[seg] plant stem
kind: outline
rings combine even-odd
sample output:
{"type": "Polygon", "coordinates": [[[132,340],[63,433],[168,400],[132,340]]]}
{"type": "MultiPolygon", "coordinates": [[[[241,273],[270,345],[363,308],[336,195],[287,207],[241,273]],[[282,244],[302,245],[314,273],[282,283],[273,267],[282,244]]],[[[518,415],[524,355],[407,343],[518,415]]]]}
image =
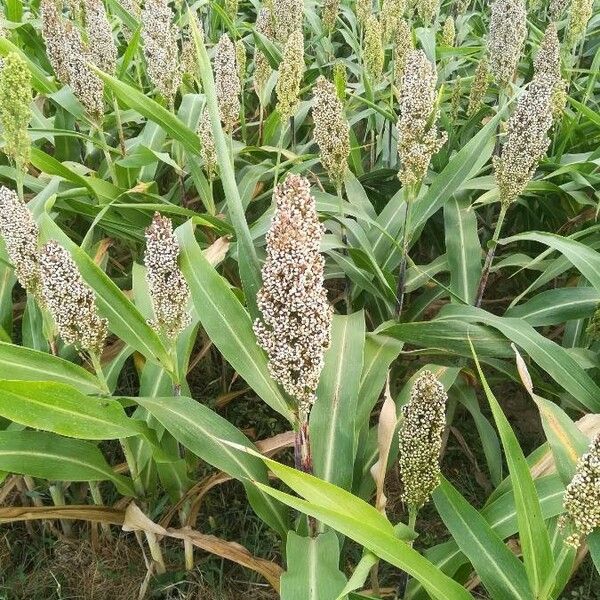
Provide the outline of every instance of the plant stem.
{"type": "Polygon", "coordinates": [[[100,358],[96,353],[90,353],[90,360],[95,371],[97,377],[102,387],[105,394],[110,395],[110,390],[105,375],[104,375],[101,363],[100,358]]]}
{"type": "MultiPolygon", "coordinates": [[[[88,482],[91,497],[95,505],[100,506],[104,506],[104,502],[102,496],[99,484],[99,482],[95,481],[88,482]]],[[[112,539],[112,535],[109,523],[102,523],[101,527],[107,539],[112,539]]]]}
{"type": "Polygon", "coordinates": [[[402,243],[402,255],[398,273],[398,280],[396,294],[396,310],[395,315],[396,319],[400,319],[404,302],[405,288],[406,270],[410,241],[410,229],[411,207],[416,196],[414,187],[410,186],[406,192],[406,212],[401,235],[402,243]]]}
{"type": "Polygon", "coordinates": [[[489,276],[494,257],[497,244],[508,207],[509,206],[503,204],[501,208],[500,212],[485,260],[483,269],[477,292],[475,306],[479,307],[481,304],[489,276]]]}
{"type": "MultiPolygon", "coordinates": [[[[409,505],[408,510],[408,522],[407,524],[410,529],[415,529],[416,521],[418,513],[418,508],[409,505]]],[[[406,599],[406,589],[408,584],[409,578],[408,574],[405,572],[403,572],[403,579],[399,587],[398,593],[398,597],[403,597],[406,599]]],[[[413,542],[414,541],[410,540],[406,543],[411,547],[413,546],[413,542]]]]}
{"type": "Polygon", "coordinates": [[[101,125],[97,125],[97,129],[102,146],[103,153],[107,164],[107,168],[111,177],[112,182],[116,186],[118,186],[118,181],[115,166],[109,151],[108,146],[104,132],[101,125]]]}
{"type": "MultiPolygon", "coordinates": [[[[295,461],[295,468],[306,473],[312,474],[312,457],[310,444],[309,427],[309,410],[300,408],[297,413],[295,432],[294,457],[295,461]]],[[[308,522],[309,536],[314,537],[317,530],[316,522],[313,517],[309,517],[308,522]]]]}
{"type": "MultiPolygon", "coordinates": [[[[349,279],[346,275],[344,278],[344,289],[343,296],[346,306],[347,315],[351,313],[350,283],[349,279]]],[[[339,210],[340,218],[343,218],[344,214],[343,207],[343,193],[341,183],[337,187],[337,194],[339,201],[339,210]]],[[[341,239],[344,246],[347,246],[347,238],[345,225],[341,224],[341,239]]],[[[347,256],[347,250],[343,247],[342,253],[347,256]]]]}
{"type": "Polygon", "coordinates": [[[278,179],[281,160],[282,148],[285,131],[285,127],[282,123],[279,140],[277,148],[277,155],[274,176],[273,190],[277,185],[278,179]]]}
{"type": "MultiPolygon", "coordinates": [[[[53,502],[55,506],[65,506],[66,502],[65,501],[64,491],[62,487],[62,483],[58,483],[49,486],[49,491],[53,502]]],[[[63,532],[66,537],[72,537],[72,532],[71,523],[67,520],[60,519],[60,521],[63,532]]]]}
{"type": "Polygon", "coordinates": [[[125,139],[120,113],[120,111],[116,97],[113,93],[112,99],[115,115],[117,126],[121,155],[124,156],[126,155],[125,139]]]}

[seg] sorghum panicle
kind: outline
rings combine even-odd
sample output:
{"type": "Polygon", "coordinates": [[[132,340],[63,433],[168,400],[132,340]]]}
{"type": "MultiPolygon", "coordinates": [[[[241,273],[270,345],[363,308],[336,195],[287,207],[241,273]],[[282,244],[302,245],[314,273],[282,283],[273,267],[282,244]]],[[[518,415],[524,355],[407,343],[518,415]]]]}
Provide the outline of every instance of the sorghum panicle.
{"type": "Polygon", "coordinates": [[[438,152],[446,140],[446,133],[439,135],[436,124],[439,111],[436,107],[436,86],[437,76],[435,67],[427,58],[423,50],[412,50],[408,56],[400,97],[400,117],[398,121],[398,150],[401,166],[399,176],[404,186],[413,186],[421,182],[426,175],[432,155],[438,152]]]}
{"type": "Polygon", "coordinates": [[[106,319],[100,318],[97,311],[94,293],[82,278],[69,252],[55,241],[50,241],[42,249],[39,260],[44,304],[55,321],[60,336],[66,344],[72,344],[78,349],[97,356],[101,354],[108,331],[106,319]]]}
{"type": "Polygon", "coordinates": [[[552,124],[552,101],[554,86],[553,81],[548,76],[539,76],[534,78],[526,90],[519,99],[516,109],[508,121],[507,132],[500,155],[493,158],[494,174],[499,189],[501,203],[508,205],[517,199],[533,176],[539,160],[544,156],[550,142],[548,132],[552,124]]]}
{"type": "Polygon", "coordinates": [[[304,41],[302,32],[296,29],[291,35],[285,46],[282,63],[280,63],[278,80],[276,85],[277,107],[281,117],[281,122],[285,124],[289,118],[295,114],[299,100],[300,85],[303,77],[305,67],[304,58],[304,41]]]}
{"type": "Polygon", "coordinates": [[[275,38],[281,43],[286,43],[291,35],[297,31],[302,31],[304,12],[304,4],[303,0],[271,0],[275,31],[275,38]]]}
{"type": "Polygon", "coordinates": [[[440,475],[440,455],[442,444],[442,437],[445,427],[445,410],[447,395],[443,385],[438,381],[432,372],[424,370],[413,384],[409,401],[400,409],[403,417],[399,430],[399,457],[400,475],[403,486],[402,500],[410,507],[417,509],[423,506],[428,500],[431,493],[438,486],[440,475]]]}
{"type": "Polygon", "coordinates": [[[26,205],[14,191],[2,186],[0,190],[0,233],[4,240],[8,256],[14,267],[16,276],[22,287],[35,296],[39,298],[40,284],[40,274],[38,254],[38,238],[39,232],[38,227],[26,205]]]}
{"type": "Polygon", "coordinates": [[[372,0],[356,0],[355,5],[355,9],[357,20],[360,26],[365,27],[368,19],[372,14],[372,0]]]}
{"type": "Polygon", "coordinates": [[[314,104],[313,108],[314,130],[314,137],[320,150],[321,163],[327,171],[331,179],[339,189],[342,184],[347,167],[347,160],[350,152],[349,127],[344,115],[343,107],[336,93],[335,86],[321,75],[317,80],[314,90],[314,104]]]}
{"type": "Polygon", "coordinates": [[[456,121],[459,115],[460,111],[460,104],[462,92],[462,80],[460,76],[458,76],[455,81],[452,88],[451,103],[451,116],[454,122],[456,121]]]}
{"type": "Polygon", "coordinates": [[[447,46],[454,46],[456,34],[455,25],[454,19],[449,15],[444,22],[442,30],[442,43],[447,46]]]}
{"type": "Polygon", "coordinates": [[[333,79],[337,95],[341,102],[345,101],[346,95],[347,81],[347,77],[346,66],[341,60],[337,60],[333,66],[333,79]]]}
{"type": "Polygon", "coordinates": [[[467,113],[470,118],[479,109],[482,104],[489,86],[490,81],[489,62],[484,58],[478,62],[469,96],[469,100],[467,113]]]}
{"type": "MultiPolygon", "coordinates": [[[[127,12],[139,20],[141,15],[141,8],[139,0],[120,0],[120,3],[123,8],[127,12]]],[[[123,25],[122,32],[127,42],[131,40],[132,36],[132,32],[124,22],[123,25]]]]}
{"type": "Polygon", "coordinates": [[[240,117],[240,91],[241,87],[236,64],[236,50],[235,46],[227,34],[222,34],[216,47],[214,62],[216,92],[221,120],[224,126],[226,132],[230,134],[233,130],[240,117]]]}
{"type": "Polygon", "coordinates": [[[555,21],[559,20],[572,0],[550,0],[549,9],[549,15],[552,20],[555,21]]]}
{"type": "Polygon", "coordinates": [[[213,178],[216,171],[217,162],[215,146],[210,119],[206,106],[203,110],[198,127],[198,133],[201,142],[200,155],[204,162],[204,168],[211,180],[213,178]]]}
{"type": "Polygon", "coordinates": [[[67,49],[64,43],[64,20],[60,15],[54,0],[41,0],[40,9],[42,20],[42,34],[46,48],[48,58],[57,78],[62,84],[69,84],[69,74],[67,68],[67,49]]]}
{"type": "Polygon", "coordinates": [[[152,327],[171,341],[175,340],[179,334],[190,322],[190,318],[187,307],[190,296],[190,291],[186,281],[178,265],[178,260],[180,249],[174,234],[171,220],[155,212],[151,225],[145,230],[146,248],[144,256],[144,263],[147,269],[147,280],[155,317],[150,323],[152,327]]]}
{"type": "Polygon", "coordinates": [[[402,19],[406,8],[406,0],[383,0],[380,19],[382,26],[382,34],[384,43],[388,43],[393,37],[397,30],[399,21],[402,19]]]}
{"type": "Polygon", "coordinates": [[[114,74],[116,68],[117,54],[117,50],[113,38],[111,26],[108,20],[107,14],[102,0],[84,0],[85,18],[85,26],[88,39],[89,55],[93,63],[100,69],[110,74],[114,74]]]}
{"type": "MultiPolygon", "coordinates": [[[[199,81],[199,76],[198,71],[199,71],[197,55],[195,44],[192,34],[191,24],[189,21],[184,30],[184,38],[182,44],[182,48],[180,61],[180,65],[182,76],[186,76],[194,80],[199,81]]],[[[190,14],[190,18],[194,20],[201,39],[204,38],[203,26],[197,14],[190,14]]]]}
{"type": "Polygon", "coordinates": [[[3,136],[5,144],[3,150],[7,156],[11,159],[19,170],[24,170],[30,161],[30,143],[28,133],[28,128],[31,117],[32,92],[31,85],[31,76],[27,62],[16,53],[12,52],[5,57],[0,75],[0,120],[3,130],[3,136]]]}
{"type": "Polygon", "coordinates": [[[527,32],[526,20],[527,14],[524,0],[495,0],[492,5],[491,18],[488,39],[488,51],[490,70],[496,82],[502,87],[507,85],[512,81],[518,66],[527,32]]]}
{"type": "Polygon", "coordinates": [[[238,0],[225,0],[225,11],[226,13],[232,21],[235,21],[237,15],[238,9],[238,0]]]}
{"type": "Polygon", "coordinates": [[[340,5],[340,0],[324,0],[323,8],[322,9],[321,18],[324,30],[329,34],[335,29],[335,27],[340,5]]]}
{"type": "Polygon", "coordinates": [[[423,23],[424,25],[428,26],[432,21],[436,14],[437,10],[439,6],[439,0],[413,0],[413,8],[423,23]]]}
{"type": "Polygon", "coordinates": [[[404,19],[400,19],[397,26],[394,43],[394,66],[394,82],[397,97],[399,98],[402,86],[402,82],[406,66],[406,61],[409,54],[414,48],[412,33],[407,21],[404,19]]]}
{"type": "Polygon", "coordinates": [[[384,52],[381,23],[374,15],[370,15],[367,19],[365,26],[364,43],[364,51],[363,53],[365,70],[374,81],[378,81],[382,74],[385,56],[384,52]]]}
{"type": "Polygon", "coordinates": [[[241,39],[236,42],[235,46],[236,52],[236,63],[238,75],[240,81],[240,85],[243,90],[243,83],[245,79],[246,66],[247,62],[246,50],[244,42],[241,39]]]}
{"type": "Polygon", "coordinates": [[[578,462],[575,475],[567,487],[564,499],[564,508],[565,512],[558,521],[561,527],[571,526],[573,531],[565,540],[566,544],[574,548],[578,548],[583,538],[600,526],[600,434],[596,434],[587,452],[582,455],[578,462]]]}
{"type": "Polygon", "coordinates": [[[552,112],[555,119],[559,119],[563,111],[567,101],[567,91],[568,85],[561,75],[560,44],[555,23],[550,23],[546,29],[536,57],[534,61],[535,77],[543,76],[548,77],[554,82],[554,87],[552,101],[552,112]]]}
{"type": "Polygon", "coordinates": [[[571,0],[568,29],[566,35],[566,42],[568,46],[573,47],[585,36],[588,23],[593,13],[593,8],[594,0],[571,0]]]}
{"type": "Polygon", "coordinates": [[[181,70],[179,64],[178,47],[177,43],[178,37],[178,30],[172,22],[173,14],[167,0],[145,0],[141,18],[142,22],[142,36],[148,76],[160,94],[171,104],[181,81],[181,70]]]}
{"type": "Polygon", "coordinates": [[[319,251],[321,239],[325,228],[319,223],[314,198],[311,194],[308,179],[291,173],[274,191],[276,210],[267,238],[267,257],[262,270],[263,285],[256,298],[262,316],[255,321],[254,328],[259,344],[268,353],[270,374],[298,404],[300,411],[307,413],[315,400],[315,394],[322,369],[324,352],[329,345],[332,313],[323,284],[324,260],[319,251]]]}
{"type": "MultiPolygon", "coordinates": [[[[260,98],[268,80],[272,72],[272,69],[268,60],[264,53],[255,45],[254,65],[255,63],[254,78],[254,88],[257,94],[260,98]]],[[[259,10],[255,26],[256,31],[271,40],[274,36],[271,12],[269,8],[265,6],[259,10]]]]}

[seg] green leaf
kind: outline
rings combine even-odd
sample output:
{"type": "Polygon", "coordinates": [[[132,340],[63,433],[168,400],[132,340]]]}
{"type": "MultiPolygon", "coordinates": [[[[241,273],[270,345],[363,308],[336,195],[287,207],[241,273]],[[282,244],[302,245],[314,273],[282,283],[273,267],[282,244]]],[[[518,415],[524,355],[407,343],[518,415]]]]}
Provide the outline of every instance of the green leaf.
{"type": "Polygon", "coordinates": [[[107,462],[98,448],[92,443],[71,439],[67,439],[51,433],[35,431],[0,431],[0,470],[51,480],[66,481],[112,481],[123,495],[136,497],[131,481],[126,477],[116,474],[107,462]]]}
{"type": "Polygon", "coordinates": [[[192,223],[189,221],[176,230],[181,249],[180,265],[192,292],[192,298],[201,322],[211,340],[235,370],[269,406],[292,422],[293,413],[279,389],[269,374],[267,358],[262,350],[257,344],[249,315],[231,290],[228,284],[217,272],[204,256],[194,237],[192,223]]]}
{"type": "Polygon", "coordinates": [[[332,530],[314,537],[301,537],[293,532],[289,533],[287,541],[286,554],[288,569],[281,577],[281,587],[280,594],[281,600],[335,600],[346,582],[346,578],[339,568],[339,562],[340,554],[338,537],[332,530]]]}
{"type": "Polygon", "coordinates": [[[100,394],[103,390],[96,376],[81,367],[59,357],[13,344],[0,342],[0,379],[42,381],[51,381],[68,384],[87,394],[100,394]]]}
{"type": "Polygon", "coordinates": [[[250,503],[258,515],[285,538],[289,527],[284,508],[267,495],[250,484],[249,480],[267,483],[268,479],[265,467],[257,457],[237,452],[223,441],[231,441],[246,447],[251,447],[249,440],[233,425],[207,407],[186,396],[170,398],[148,397],[132,399],[143,407],[156,418],[175,439],[199,457],[215,467],[242,481],[246,489],[250,503]]]}
{"type": "MultiPolygon", "coordinates": [[[[443,319],[462,319],[469,322],[482,322],[498,330],[509,339],[519,346],[547,373],[560,385],[576,398],[584,406],[593,412],[600,412],[600,389],[589,376],[563,348],[551,340],[544,337],[523,320],[496,316],[481,309],[468,306],[448,306],[441,312],[443,319]]],[[[477,347],[477,341],[473,338],[473,345],[477,347]]]]}
{"type": "Polygon", "coordinates": [[[22,425],[56,433],[69,437],[93,440],[119,439],[139,434],[144,431],[138,422],[127,417],[121,404],[113,399],[90,397],[65,384],[49,382],[0,380],[0,415],[22,425]]]}
{"type": "Polygon", "coordinates": [[[499,404],[488,385],[474,350],[473,355],[486,396],[489,402],[505,453],[512,484],[519,528],[519,535],[526,571],[533,594],[537,597],[554,565],[554,560],[546,527],[542,516],[539,499],[535,487],[527,462],[517,439],[510,425],[499,404]]]}
{"type": "Polygon", "coordinates": [[[311,444],[315,474],[326,481],[334,483],[345,489],[349,489],[352,484],[352,477],[356,446],[355,436],[358,395],[363,361],[363,352],[365,340],[365,328],[364,313],[360,311],[350,315],[334,315],[331,334],[331,344],[325,355],[324,364],[317,391],[317,399],[311,411],[310,420],[311,444]]]}
{"type": "MultiPolygon", "coordinates": [[[[297,493],[303,496],[304,500],[257,483],[258,487],[282,502],[321,521],[362,545],[382,559],[403,570],[421,582],[433,598],[440,600],[472,600],[472,596],[460,585],[443,574],[409,545],[395,536],[395,530],[386,518],[372,506],[338,487],[312,476],[263,457],[264,461],[274,473],[278,477],[297,493]]],[[[401,537],[406,537],[409,530],[401,537]]]]}
{"type": "Polygon", "coordinates": [[[453,196],[444,206],[444,217],[446,252],[450,274],[450,290],[468,304],[473,304],[481,275],[481,249],[477,232],[478,227],[476,214],[467,198],[461,199],[453,196]]]}
{"type": "Polygon", "coordinates": [[[524,600],[533,598],[523,565],[497,534],[493,530],[479,512],[468,503],[462,496],[446,479],[442,478],[441,482],[432,495],[436,507],[453,538],[463,552],[469,559],[493,600],[524,600]]]}
{"type": "Polygon", "coordinates": [[[46,212],[42,217],[40,227],[44,240],[55,239],[68,250],[78,267],[82,277],[95,292],[98,308],[101,315],[107,318],[110,330],[125,342],[149,359],[159,362],[169,371],[173,371],[173,363],[172,359],[158,335],[148,324],[143,316],[134,305],[116,285],[94,262],[86,253],[69,239],[49,216],[46,212]]]}

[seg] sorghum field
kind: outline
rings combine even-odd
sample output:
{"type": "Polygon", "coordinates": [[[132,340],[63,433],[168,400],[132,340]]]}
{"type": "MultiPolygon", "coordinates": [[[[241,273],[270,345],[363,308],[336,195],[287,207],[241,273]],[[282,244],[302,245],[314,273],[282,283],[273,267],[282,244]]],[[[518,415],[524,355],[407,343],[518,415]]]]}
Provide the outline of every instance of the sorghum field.
{"type": "Polygon", "coordinates": [[[600,4],[584,0],[141,0],[4,0],[0,36],[0,600],[254,599],[259,600],[598,600],[600,593],[600,4]]]}

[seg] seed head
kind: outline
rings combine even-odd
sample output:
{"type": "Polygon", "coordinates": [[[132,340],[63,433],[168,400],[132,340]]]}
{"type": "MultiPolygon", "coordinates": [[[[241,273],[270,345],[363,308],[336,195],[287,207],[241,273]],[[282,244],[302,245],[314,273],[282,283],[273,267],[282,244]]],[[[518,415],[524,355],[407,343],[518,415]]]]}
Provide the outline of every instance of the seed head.
{"type": "Polygon", "coordinates": [[[568,84],[561,76],[560,42],[559,41],[555,23],[550,23],[545,32],[537,55],[534,62],[535,73],[535,77],[547,77],[554,82],[554,87],[552,99],[552,113],[555,120],[559,119],[566,104],[568,84]]]}
{"type": "Polygon", "coordinates": [[[488,53],[491,73],[500,87],[508,85],[512,80],[518,66],[527,32],[526,21],[527,15],[524,0],[495,0],[492,5],[492,10],[488,40],[488,53]]]}
{"type": "Polygon", "coordinates": [[[549,9],[549,16],[552,21],[558,21],[565,11],[565,10],[572,0],[550,0],[549,9]]]}
{"type": "Polygon", "coordinates": [[[438,152],[446,140],[446,134],[438,135],[436,123],[439,113],[436,107],[436,84],[437,78],[435,66],[429,61],[422,50],[413,50],[408,55],[400,95],[400,117],[398,121],[398,151],[401,165],[400,178],[404,186],[412,186],[421,182],[426,175],[432,155],[438,152]]]}
{"type": "Polygon", "coordinates": [[[236,61],[236,50],[235,46],[227,34],[222,34],[216,47],[215,58],[215,81],[217,98],[221,119],[227,133],[231,133],[239,119],[240,113],[240,81],[237,70],[236,61]]]}
{"type": "Polygon", "coordinates": [[[383,44],[382,30],[380,21],[374,15],[370,15],[365,24],[364,47],[364,63],[366,71],[374,81],[378,81],[382,74],[385,59],[383,44]]]}
{"type": "Polygon", "coordinates": [[[88,63],[93,62],[89,47],[84,46],[79,32],[71,22],[64,22],[62,41],[65,47],[66,65],[68,76],[68,82],[74,94],[84,107],[86,111],[95,121],[101,122],[104,111],[103,92],[104,88],[102,80],[90,69],[88,63]]]}
{"type": "Polygon", "coordinates": [[[180,249],[174,234],[171,220],[156,212],[150,225],[145,231],[146,243],[146,249],[144,257],[144,262],[147,269],[147,280],[155,317],[150,323],[152,327],[171,341],[175,340],[179,334],[190,322],[190,317],[187,311],[187,306],[190,296],[190,291],[186,281],[178,265],[178,258],[180,249]]]}
{"type": "Polygon", "coordinates": [[[89,55],[92,62],[100,69],[110,74],[114,74],[116,68],[117,54],[117,49],[113,39],[111,26],[108,20],[107,14],[102,0],[84,0],[86,32],[88,37],[89,55]]]}
{"type": "Polygon", "coordinates": [[[383,0],[380,19],[381,20],[383,41],[387,44],[392,39],[398,28],[398,23],[402,18],[406,8],[406,0],[383,0]]]}
{"type": "Polygon", "coordinates": [[[69,252],[55,241],[50,241],[43,248],[39,257],[42,286],[42,295],[46,306],[55,321],[60,336],[66,344],[72,344],[78,349],[93,355],[100,355],[107,335],[107,321],[99,317],[93,291],[83,280],[69,252]]]}
{"type": "Polygon", "coordinates": [[[454,46],[456,33],[454,20],[452,16],[448,16],[444,22],[442,30],[442,43],[447,46],[451,47],[454,46]]]}
{"type": "MultiPolygon", "coordinates": [[[[184,38],[182,43],[181,60],[180,58],[182,76],[197,81],[199,68],[197,58],[197,54],[194,40],[192,36],[191,25],[189,20],[184,30],[184,38]]],[[[197,14],[192,14],[189,18],[194,19],[201,39],[203,40],[204,35],[202,22],[198,18],[197,14]]]]}
{"type": "MultiPolygon", "coordinates": [[[[269,61],[263,52],[257,47],[255,47],[254,62],[255,66],[254,77],[254,87],[257,94],[260,98],[272,71],[269,61]]],[[[274,35],[271,12],[268,7],[262,7],[258,14],[255,26],[256,31],[271,40],[274,35]]]]}
{"type": "Polygon", "coordinates": [[[566,37],[567,46],[574,47],[585,35],[588,23],[593,13],[594,0],[571,0],[570,17],[566,37]]]}
{"type": "Polygon", "coordinates": [[[310,193],[310,185],[307,179],[291,173],[274,191],[276,210],[267,238],[267,257],[262,270],[263,285],[256,298],[262,316],[255,321],[254,328],[259,344],[268,354],[270,374],[298,404],[301,410],[307,412],[315,399],[315,394],[323,364],[324,352],[329,345],[332,313],[323,284],[324,260],[318,251],[325,228],[319,223],[314,198],[310,193]]]}
{"type": "Polygon", "coordinates": [[[445,424],[445,408],[447,397],[444,387],[436,378],[432,372],[426,370],[422,372],[413,384],[409,401],[400,409],[403,417],[399,431],[399,457],[400,475],[403,486],[402,500],[409,506],[418,509],[428,501],[430,495],[439,483],[440,473],[439,461],[445,424]]]}
{"type": "Polygon", "coordinates": [[[172,23],[173,14],[169,6],[168,0],[145,0],[141,18],[142,22],[142,36],[148,76],[160,95],[164,97],[171,106],[174,102],[174,98],[181,81],[181,72],[178,56],[178,30],[172,23]]]}
{"type": "Polygon", "coordinates": [[[480,107],[483,102],[486,93],[489,86],[490,79],[489,66],[487,59],[484,58],[478,62],[470,92],[469,97],[468,111],[467,112],[469,117],[473,115],[480,107]]]}
{"type": "Polygon", "coordinates": [[[0,74],[0,121],[2,125],[5,144],[3,149],[5,153],[15,164],[18,170],[24,170],[30,161],[30,143],[28,135],[28,128],[31,117],[32,92],[31,87],[31,75],[27,63],[18,53],[11,52],[5,57],[0,74]]]}
{"type": "MultiPolygon", "coordinates": [[[[141,8],[139,0],[120,0],[120,3],[124,10],[135,17],[139,21],[141,14],[141,8]]],[[[128,42],[132,39],[132,32],[124,22],[123,24],[122,32],[126,41],[128,42]]]]}
{"type": "Polygon", "coordinates": [[[336,90],[337,95],[339,99],[343,102],[346,97],[347,79],[347,75],[346,68],[343,62],[337,59],[333,66],[333,79],[336,90]]]}
{"type": "Polygon", "coordinates": [[[41,0],[40,7],[40,11],[42,19],[42,34],[46,47],[47,55],[58,80],[64,84],[68,84],[69,80],[69,74],[67,68],[67,49],[64,43],[64,20],[59,14],[55,0],[41,0]]]}
{"type": "Polygon", "coordinates": [[[280,114],[282,123],[286,123],[289,118],[295,114],[299,100],[300,86],[304,72],[305,67],[304,58],[304,40],[301,30],[295,30],[291,35],[285,46],[283,58],[279,68],[279,76],[276,86],[277,104],[277,108],[280,114]]]}
{"type": "Polygon", "coordinates": [[[366,23],[368,19],[372,14],[372,0],[356,0],[355,5],[356,16],[358,22],[361,27],[365,27],[366,23]]]}
{"type": "Polygon", "coordinates": [[[456,13],[459,15],[463,15],[466,11],[468,8],[470,4],[470,0],[458,0],[456,4],[456,13]]]}
{"type": "Polygon", "coordinates": [[[422,21],[424,25],[428,26],[432,21],[438,9],[439,5],[439,0],[413,0],[413,8],[416,12],[422,21]]]}
{"type": "Polygon", "coordinates": [[[317,80],[314,92],[313,118],[315,126],[314,137],[320,149],[321,162],[328,172],[329,176],[339,189],[342,184],[347,167],[347,162],[350,152],[349,127],[343,113],[343,107],[336,93],[335,86],[321,75],[317,80]]]}
{"type": "Polygon", "coordinates": [[[460,76],[458,76],[452,88],[451,105],[451,114],[453,121],[457,121],[460,111],[460,107],[462,88],[462,80],[460,76]]]}
{"type": "Polygon", "coordinates": [[[238,75],[242,89],[243,89],[243,84],[245,77],[247,59],[245,46],[243,40],[239,39],[236,43],[235,47],[236,51],[236,63],[238,75]]]}
{"type": "Polygon", "coordinates": [[[540,76],[535,78],[519,99],[516,109],[508,121],[507,134],[499,157],[494,157],[493,162],[496,181],[499,189],[501,202],[505,205],[512,203],[522,192],[533,176],[538,163],[545,153],[550,142],[547,134],[552,124],[552,101],[554,86],[552,80],[546,76],[540,76]]]}
{"type": "Polygon", "coordinates": [[[402,86],[402,82],[405,71],[407,58],[409,54],[414,48],[412,33],[410,27],[405,19],[398,20],[394,43],[394,80],[397,96],[399,99],[402,86]]]}
{"type": "Polygon", "coordinates": [[[38,255],[38,227],[24,202],[13,191],[3,186],[0,189],[0,233],[4,240],[8,256],[14,267],[16,276],[22,287],[39,299],[40,295],[40,273],[38,255]]]}
{"type": "Polygon", "coordinates": [[[276,39],[281,43],[286,43],[290,37],[295,31],[302,31],[304,11],[304,4],[303,0],[271,0],[272,4],[272,11],[274,20],[275,34],[276,39]]]}
{"type": "Polygon", "coordinates": [[[238,9],[238,0],[225,0],[225,11],[226,13],[232,21],[235,21],[237,15],[238,9]]]}
{"type": "Polygon", "coordinates": [[[204,162],[204,168],[211,180],[214,176],[216,169],[217,163],[215,146],[210,119],[207,109],[204,107],[199,124],[198,133],[201,142],[200,155],[204,162]]]}
{"type": "Polygon", "coordinates": [[[335,28],[337,17],[339,10],[340,4],[340,0],[324,0],[321,17],[323,26],[323,28],[327,33],[331,33],[335,28]]]}
{"type": "Polygon", "coordinates": [[[578,548],[583,538],[600,526],[600,434],[596,434],[587,452],[579,459],[574,477],[567,487],[564,499],[564,508],[565,512],[558,521],[561,527],[571,526],[574,531],[565,539],[565,543],[574,548],[578,548]]]}

